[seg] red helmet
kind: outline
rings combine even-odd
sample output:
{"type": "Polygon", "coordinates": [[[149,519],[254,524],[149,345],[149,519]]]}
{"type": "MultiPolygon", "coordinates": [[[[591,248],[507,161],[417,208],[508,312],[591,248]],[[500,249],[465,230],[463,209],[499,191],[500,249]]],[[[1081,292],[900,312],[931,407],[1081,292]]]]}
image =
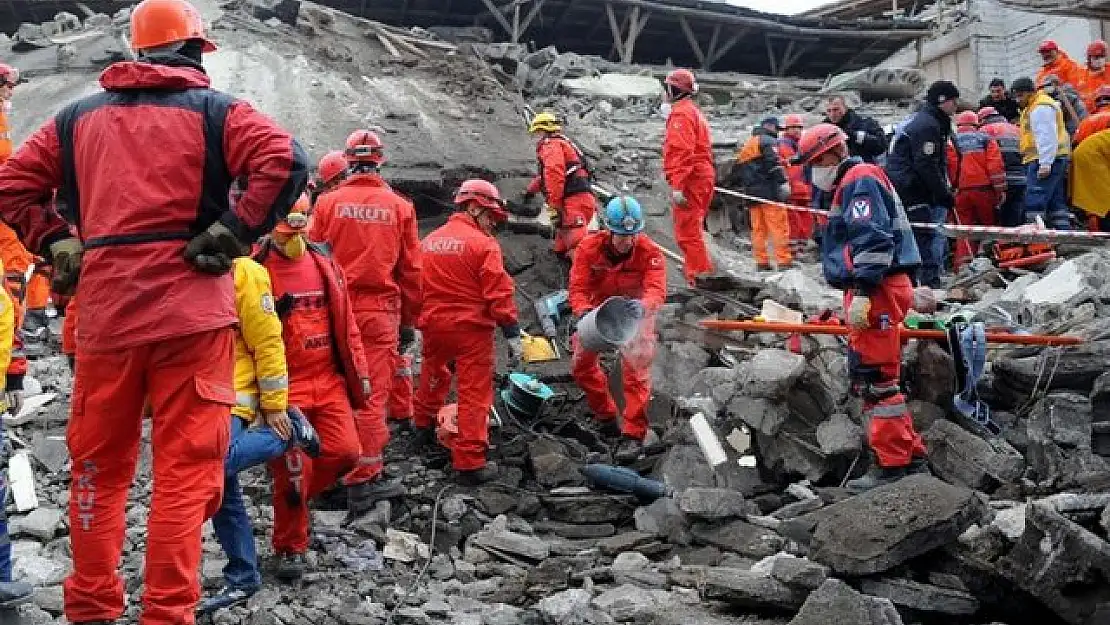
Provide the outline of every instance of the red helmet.
{"type": "Polygon", "coordinates": [[[785,116],[783,126],[788,129],[791,128],[804,128],[804,120],[801,114],[789,114],[785,116]]]}
{"type": "Polygon", "coordinates": [[[981,125],[986,119],[991,117],[999,115],[998,111],[992,106],[986,106],[978,110],[977,115],[978,120],[981,125]]]}
{"type": "Polygon", "coordinates": [[[328,185],[334,182],[346,171],[348,164],[344,151],[335,150],[329,152],[320,159],[317,169],[319,177],[324,184],[328,185]]]}
{"type": "Polygon", "coordinates": [[[1049,39],[1041,42],[1038,47],[1038,52],[1042,53],[1054,51],[1059,51],[1059,45],[1053,40],[1049,39]]]}
{"type": "Polygon", "coordinates": [[[455,195],[454,202],[456,206],[462,207],[471,202],[475,202],[480,206],[491,211],[496,222],[505,222],[510,217],[504,202],[497,187],[490,182],[482,179],[470,179],[463,182],[455,195]]]}
{"type": "Polygon", "coordinates": [[[16,68],[7,64],[0,63],[0,79],[3,79],[3,84],[13,86],[19,81],[19,70],[16,68]]]}
{"type": "Polygon", "coordinates": [[[1089,44],[1086,50],[1087,57],[1106,57],[1108,52],[1108,47],[1106,42],[1102,40],[1095,40],[1089,44]]]}
{"type": "Polygon", "coordinates": [[[368,163],[378,166],[385,162],[384,151],[384,145],[376,133],[369,130],[360,129],[351,133],[347,138],[345,154],[347,161],[353,163],[368,163]]]}
{"type": "Polygon", "coordinates": [[[963,111],[956,115],[955,120],[956,127],[965,127],[969,126],[974,127],[978,127],[979,123],[979,118],[976,112],[972,111],[963,111]]]}
{"type": "Polygon", "coordinates": [[[695,94],[698,92],[698,86],[694,73],[687,69],[675,69],[668,74],[664,80],[664,84],[672,89],[682,93],[695,94]]]}
{"type": "Polygon", "coordinates": [[[838,126],[830,123],[822,123],[805,130],[800,140],[798,154],[794,159],[800,164],[806,165],[811,163],[825,153],[838,146],[846,146],[847,136],[838,126]]]}

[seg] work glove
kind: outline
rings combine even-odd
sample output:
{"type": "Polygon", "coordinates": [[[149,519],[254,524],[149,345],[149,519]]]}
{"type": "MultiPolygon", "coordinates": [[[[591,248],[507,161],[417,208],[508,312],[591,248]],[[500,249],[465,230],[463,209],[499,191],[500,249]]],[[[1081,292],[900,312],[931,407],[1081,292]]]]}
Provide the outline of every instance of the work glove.
{"type": "Polygon", "coordinates": [[[281,440],[288,441],[292,434],[292,426],[286,410],[280,411],[263,411],[262,415],[262,419],[265,424],[271,427],[281,440]]]}
{"type": "Polygon", "coordinates": [[[18,415],[23,404],[22,390],[5,390],[0,395],[0,413],[8,412],[13,416],[18,415]]]}
{"type": "Polygon", "coordinates": [[[77,286],[83,250],[80,240],[75,237],[70,237],[55,242],[49,246],[49,250],[54,271],[51,283],[52,290],[61,295],[74,295],[77,286]]]}
{"type": "Polygon", "coordinates": [[[681,190],[676,189],[672,191],[672,203],[678,206],[685,207],[687,204],[687,199],[685,195],[681,190]]]}
{"type": "Polygon", "coordinates": [[[291,312],[295,303],[295,297],[290,293],[285,293],[275,301],[275,312],[280,320],[285,320],[291,312]]]}
{"type": "Polygon", "coordinates": [[[853,296],[848,312],[847,319],[849,326],[856,329],[865,329],[870,327],[869,320],[869,315],[871,308],[871,303],[869,297],[858,294],[853,296]]]}
{"type": "Polygon", "coordinates": [[[507,339],[508,357],[507,368],[511,371],[519,371],[523,365],[523,343],[521,335],[507,339]]]}
{"type": "Polygon", "coordinates": [[[1042,180],[1048,178],[1051,174],[1051,164],[1042,164],[1038,166],[1037,174],[1037,178],[1042,180]]]}
{"type": "Polygon", "coordinates": [[[232,269],[232,259],[246,255],[247,251],[236,235],[224,223],[216,221],[204,231],[191,239],[187,244],[184,251],[185,260],[201,272],[216,275],[226,274],[232,269]]]}
{"type": "Polygon", "coordinates": [[[544,203],[544,210],[548,215],[553,229],[562,226],[560,210],[552,205],[544,203]]]}
{"type": "Polygon", "coordinates": [[[790,197],[791,191],[791,187],[788,182],[780,185],[778,189],[778,195],[777,199],[783,202],[787,201],[790,197]]]}
{"type": "Polygon", "coordinates": [[[401,327],[399,331],[399,344],[398,351],[401,353],[406,353],[411,348],[415,341],[416,336],[415,331],[412,327],[401,327]]]}
{"type": "Polygon", "coordinates": [[[936,294],[932,288],[923,286],[915,288],[914,292],[912,309],[920,313],[930,314],[935,312],[938,307],[938,302],[936,294]]]}

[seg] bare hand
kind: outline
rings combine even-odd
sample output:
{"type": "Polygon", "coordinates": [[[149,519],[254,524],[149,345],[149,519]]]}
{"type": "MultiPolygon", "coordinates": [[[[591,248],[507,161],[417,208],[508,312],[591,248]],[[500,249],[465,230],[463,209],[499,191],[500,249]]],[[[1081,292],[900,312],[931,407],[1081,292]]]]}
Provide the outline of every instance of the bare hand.
{"type": "Polygon", "coordinates": [[[285,411],[268,411],[263,413],[263,420],[266,425],[270,426],[281,439],[286,441],[289,440],[292,434],[291,423],[287,414],[285,411]]]}
{"type": "Polygon", "coordinates": [[[1051,174],[1051,165],[1040,165],[1037,172],[1037,177],[1042,180],[1048,178],[1051,174]]]}

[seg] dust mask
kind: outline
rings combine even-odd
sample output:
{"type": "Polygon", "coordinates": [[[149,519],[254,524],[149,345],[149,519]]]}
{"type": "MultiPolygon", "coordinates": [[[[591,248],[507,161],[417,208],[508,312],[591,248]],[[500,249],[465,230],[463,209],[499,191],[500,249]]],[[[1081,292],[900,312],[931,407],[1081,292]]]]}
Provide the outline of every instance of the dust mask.
{"type": "Polygon", "coordinates": [[[811,168],[811,176],[813,185],[823,191],[828,192],[832,192],[836,179],[837,171],[838,167],[834,165],[821,167],[815,166],[811,168]]]}
{"type": "Polygon", "coordinates": [[[1106,62],[1106,58],[1092,58],[1089,62],[1090,68],[1096,71],[1101,71],[1105,68],[1106,62]]]}
{"type": "Polygon", "coordinates": [[[672,103],[664,101],[660,104],[659,111],[663,117],[668,118],[672,110],[672,103]]]}
{"type": "Polygon", "coordinates": [[[9,100],[4,100],[2,109],[5,114],[11,113],[12,109],[12,102],[9,100]]]}
{"type": "Polygon", "coordinates": [[[294,260],[299,258],[305,254],[307,250],[307,242],[303,234],[298,234],[292,236],[280,245],[280,250],[283,255],[288,258],[294,260]]]}

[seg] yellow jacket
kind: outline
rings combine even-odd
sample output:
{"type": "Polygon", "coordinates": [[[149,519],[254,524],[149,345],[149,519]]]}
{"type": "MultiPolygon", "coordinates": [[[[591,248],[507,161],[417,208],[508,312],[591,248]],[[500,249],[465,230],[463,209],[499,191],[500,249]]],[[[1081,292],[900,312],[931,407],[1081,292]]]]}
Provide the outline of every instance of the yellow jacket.
{"type": "MultiPolygon", "coordinates": [[[[7,371],[11,363],[15,332],[15,313],[13,301],[6,289],[0,288],[0,390],[4,390],[7,382],[3,378],[3,372],[7,371]]],[[[3,276],[3,265],[0,261],[0,276],[3,276]]]]}
{"type": "Polygon", "coordinates": [[[1073,205],[1090,214],[1105,217],[1110,209],[1110,130],[1103,130],[1087,137],[1075,149],[1069,170],[1070,178],[1070,196],[1073,205]]]}
{"type": "Polygon", "coordinates": [[[1038,91],[1029,105],[1021,111],[1019,124],[1020,130],[1019,148],[1022,154],[1023,164],[1033,163],[1038,160],[1038,154],[1037,147],[1031,124],[1031,114],[1034,109],[1041,106],[1051,106],[1055,112],[1057,136],[1057,157],[1069,155],[1071,147],[1070,138],[1067,131],[1062,110],[1053,98],[1042,91],[1038,91]]]}
{"type": "Polygon", "coordinates": [[[288,373],[282,333],[282,324],[276,313],[270,278],[266,269],[250,258],[236,258],[233,265],[236,305],[239,322],[239,332],[236,339],[236,355],[234,379],[237,404],[233,411],[234,415],[252,421],[260,411],[283,411],[287,409],[288,391],[288,373]]]}

